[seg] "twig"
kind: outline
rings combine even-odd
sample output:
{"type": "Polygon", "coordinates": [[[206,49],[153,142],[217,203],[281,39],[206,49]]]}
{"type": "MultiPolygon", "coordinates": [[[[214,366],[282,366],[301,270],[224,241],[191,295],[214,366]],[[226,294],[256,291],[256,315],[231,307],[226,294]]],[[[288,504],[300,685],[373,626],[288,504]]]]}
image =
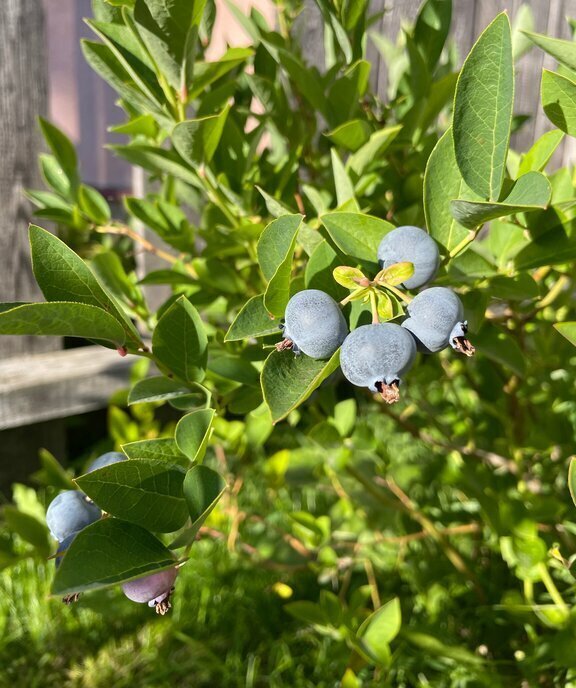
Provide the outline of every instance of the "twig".
{"type": "Polygon", "coordinates": [[[518,467],[515,462],[494,452],[485,450],[478,448],[473,448],[455,445],[451,443],[440,441],[428,433],[420,429],[408,421],[398,416],[387,407],[383,405],[381,410],[391,418],[403,429],[414,437],[426,443],[447,451],[456,451],[466,456],[472,456],[485,461],[496,468],[505,468],[509,473],[516,474],[518,471],[518,467]]]}
{"type": "Polygon", "coordinates": [[[371,561],[368,559],[364,559],[364,566],[370,588],[372,603],[375,611],[381,607],[381,602],[377,585],[374,568],[371,561]]]}
{"type": "Polygon", "coordinates": [[[476,577],[465,562],[459,553],[449,544],[441,531],[425,516],[418,510],[416,506],[408,496],[395,482],[391,477],[386,479],[377,479],[378,482],[385,485],[397,498],[404,507],[407,513],[415,520],[420,523],[422,527],[439,545],[446,556],[456,569],[468,577],[474,584],[479,594],[483,596],[482,590],[476,577]]]}
{"type": "Polygon", "coordinates": [[[157,247],[136,231],[125,225],[105,225],[105,226],[96,226],[95,231],[99,233],[120,235],[128,237],[139,244],[145,250],[172,264],[183,262],[185,268],[192,277],[197,278],[197,274],[193,267],[188,263],[184,261],[186,254],[181,254],[175,256],[157,247]]]}

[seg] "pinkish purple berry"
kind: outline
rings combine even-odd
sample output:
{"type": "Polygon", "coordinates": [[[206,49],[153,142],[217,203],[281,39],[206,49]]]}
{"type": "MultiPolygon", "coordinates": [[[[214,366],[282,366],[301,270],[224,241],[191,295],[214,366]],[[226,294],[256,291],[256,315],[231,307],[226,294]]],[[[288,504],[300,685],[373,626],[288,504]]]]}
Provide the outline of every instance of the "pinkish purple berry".
{"type": "Polygon", "coordinates": [[[170,596],[173,590],[173,585],[178,574],[178,568],[169,569],[127,582],[122,585],[122,589],[125,595],[131,600],[138,603],[148,603],[148,606],[156,608],[156,612],[162,615],[166,613],[171,606],[170,601],[170,596]]]}

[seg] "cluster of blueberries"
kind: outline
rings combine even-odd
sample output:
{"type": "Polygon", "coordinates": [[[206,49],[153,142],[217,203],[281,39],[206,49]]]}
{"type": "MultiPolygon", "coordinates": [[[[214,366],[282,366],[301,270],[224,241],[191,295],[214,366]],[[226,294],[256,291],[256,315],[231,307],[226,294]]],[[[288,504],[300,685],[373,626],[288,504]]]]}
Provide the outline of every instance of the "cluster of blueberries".
{"type": "MultiPolygon", "coordinates": [[[[438,352],[449,346],[468,356],[474,355],[474,348],[466,338],[467,328],[461,301],[452,290],[442,287],[432,287],[423,290],[413,297],[405,296],[407,316],[399,325],[389,322],[380,323],[374,315],[372,324],[359,326],[350,333],[340,305],[328,293],[315,289],[309,289],[296,293],[287,304],[282,328],[284,339],[275,347],[279,350],[290,349],[297,354],[302,353],[315,359],[328,359],[341,345],[340,362],[343,374],[354,385],[368,388],[373,392],[379,392],[388,404],[399,400],[399,386],[403,377],[413,364],[417,351],[428,354],[438,352]]],[[[415,271],[402,285],[409,290],[417,289],[433,280],[441,263],[437,244],[427,232],[418,227],[401,226],[386,234],[379,245],[377,258],[382,270],[403,261],[412,263],[415,271]]],[[[384,282],[368,284],[385,287],[384,282]]]]}
{"type": "MultiPolygon", "coordinates": [[[[67,490],[58,494],[49,505],[46,514],[46,522],[51,534],[58,543],[56,558],[56,567],[58,567],[65,553],[78,533],[92,523],[105,516],[101,509],[80,490],[67,490]]],[[[178,569],[173,568],[126,582],[122,586],[123,593],[131,600],[140,603],[146,603],[160,614],[165,614],[171,606],[170,599],[178,569]]],[[[108,466],[126,459],[125,455],[120,452],[108,452],[96,458],[88,467],[86,473],[108,466]]],[[[65,597],[62,599],[67,605],[78,600],[79,592],[65,597]]]]}

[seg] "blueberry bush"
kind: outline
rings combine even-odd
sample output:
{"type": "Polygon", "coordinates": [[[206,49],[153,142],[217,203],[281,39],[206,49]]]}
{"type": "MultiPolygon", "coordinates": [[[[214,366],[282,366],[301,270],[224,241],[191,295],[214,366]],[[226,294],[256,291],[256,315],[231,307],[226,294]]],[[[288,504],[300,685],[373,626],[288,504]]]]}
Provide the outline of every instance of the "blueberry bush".
{"type": "Polygon", "coordinates": [[[534,33],[524,9],[513,26],[504,12],[484,29],[461,66],[450,36],[451,0],[427,0],[395,46],[375,34],[369,3],[316,0],[324,21],[324,69],[307,65],[296,36],[300,2],[279,2],[276,29],[255,9],[247,17],[229,5],[251,44],[206,61],[215,15],[213,0],[93,0],[92,40],[81,42],[87,63],[115,90],[126,121],[112,129],[127,140],[111,150],[147,175],[146,195],[124,198],[124,216],[114,217],[104,197],[82,181],[73,144],[52,123],[40,121],[50,152],[39,159],[47,189],[28,191],[37,220],[54,222],[56,232],[30,225],[31,265],[46,302],[1,305],[0,333],[79,337],[134,358],[131,388],[112,399],[109,419],[115,453],[95,456],[72,474],[45,452],[41,476],[47,525],[56,543],[48,540],[42,514],[7,505],[1,562],[7,567],[54,558],[51,595],[75,603],[68,614],[106,593],[149,604],[179,629],[175,665],[197,671],[192,686],[575,686],[576,676],[573,558],[576,551],[576,473],[570,469],[576,429],[574,269],[576,265],[576,195],[571,168],[552,169],[550,161],[565,137],[576,136],[576,43],[534,33]],[[510,136],[525,121],[514,112],[515,64],[527,50],[543,50],[560,64],[542,75],[542,107],[552,126],[526,152],[510,148],[510,136]],[[375,45],[390,73],[386,100],[372,90],[366,46],[375,45]],[[166,265],[137,278],[135,252],[150,251],[166,265]],[[206,576],[211,563],[230,578],[200,594],[196,576],[206,576]],[[159,284],[171,294],[156,311],[147,298],[159,284]],[[183,659],[196,642],[207,648],[190,667],[183,659]],[[252,589],[252,606],[233,594],[252,589]],[[197,604],[194,628],[184,617],[197,604]]]}

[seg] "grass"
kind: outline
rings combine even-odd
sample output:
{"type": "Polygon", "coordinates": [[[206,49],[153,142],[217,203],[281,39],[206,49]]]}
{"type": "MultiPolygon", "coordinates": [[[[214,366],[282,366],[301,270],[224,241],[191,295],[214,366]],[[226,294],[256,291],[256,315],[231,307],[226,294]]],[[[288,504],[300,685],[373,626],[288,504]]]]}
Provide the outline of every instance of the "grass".
{"type": "MultiPolygon", "coordinates": [[[[277,573],[254,568],[239,556],[229,553],[222,542],[203,541],[193,548],[192,557],[179,575],[172,612],[161,619],[146,606],[129,602],[117,588],[83,595],[78,604],[68,607],[49,595],[54,563],[29,558],[0,573],[0,686],[22,686],[28,688],[102,688],[190,686],[195,688],[248,686],[299,687],[335,685],[340,677],[335,667],[331,681],[325,679],[328,645],[315,634],[306,632],[283,609],[284,602],[271,587],[282,577],[277,573]]],[[[315,581],[305,571],[300,578],[301,592],[315,581]]]]}

